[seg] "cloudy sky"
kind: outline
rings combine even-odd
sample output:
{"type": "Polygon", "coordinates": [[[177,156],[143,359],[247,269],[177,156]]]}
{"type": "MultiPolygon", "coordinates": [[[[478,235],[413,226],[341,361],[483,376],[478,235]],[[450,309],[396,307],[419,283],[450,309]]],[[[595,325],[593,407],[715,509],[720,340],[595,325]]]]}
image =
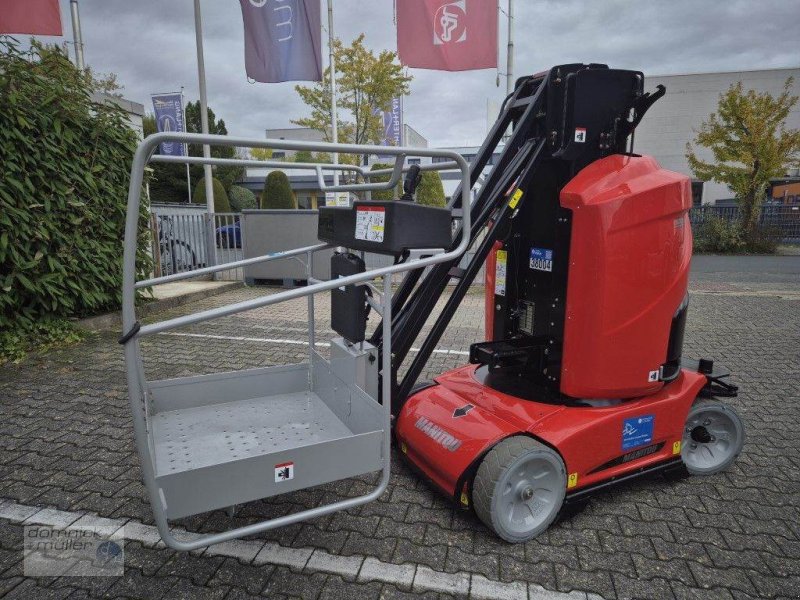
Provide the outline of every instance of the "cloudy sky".
{"type": "MultiPolygon", "coordinates": [[[[645,75],[756,69],[800,66],[796,35],[800,17],[800,0],[515,0],[515,76],[532,73],[559,63],[602,62],[612,66],[642,70],[645,75]]],[[[192,0],[79,0],[87,64],[100,72],[117,72],[126,97],[150,106],[149,94],[184,88],[188,100],[197,99],[198,92],[192,0]]],[[[249,84],[245,75],[241,11],[237,0],[201,0],[203,18],[209,105],[225,120],[230,134],[263,138],[265,128],[290,126],[290,119],[306,115],[293,84],[249,84]]],[[[412,69],[411,95],[405,100],[405,119],[435,146],[480,144],[486,130],[487,101],[500,102],[506,86],[495,87],[495,70],[452,73],[412,69]]],[[[392,0],[335,0],[335,34],[347,42],[364,31],[367,45],[375,49],[397,49],[392,0]]],[[[65,40],[72,41],[68,0],[61,0],[65,40]]],[[[501,64],[505,64],[506,24],[501,22],[501,64]]],[[[503,9],[509,0],[500,0],[503,9]]]]}

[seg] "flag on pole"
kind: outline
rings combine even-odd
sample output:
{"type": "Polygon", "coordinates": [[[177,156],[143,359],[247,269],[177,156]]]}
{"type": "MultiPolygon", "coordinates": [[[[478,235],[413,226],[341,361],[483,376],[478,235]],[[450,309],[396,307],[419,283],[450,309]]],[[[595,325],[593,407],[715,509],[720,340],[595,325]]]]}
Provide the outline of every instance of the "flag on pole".
{"type": "Polygon", "coordinates": [[[244,23],[246,72],[248,77],[256,81],[267,83],[289,81],[320,81],[322,76],[320,0],[286,0],[279,2],[264,0],[240,0],[244,23]]]}
{"type": "MultiPolygon", "coordinates": [[[[152,100],[154,109],[157,128],[159,132],[185,132],[182,99],[182,93],[178,93],[153,95],[152,100]]],[[[160,154],[170,156],[187,156],[184,144],[173,142],[162,142],[160,145],[160,154]]]]}
{"type": "Polygon", "coordinates": [[[62,29],[59,4],[58,0],[0,0],[0,34],[26,34],[62,36],[62,29]]]}
{"type": "Polygon", "coordinates": [[[397,5],[397,38],[398,52],[401,63],[409,67],[453,71],[496,68],[498,59],[498,9],[497,0],[398,0],[397,5]]]}

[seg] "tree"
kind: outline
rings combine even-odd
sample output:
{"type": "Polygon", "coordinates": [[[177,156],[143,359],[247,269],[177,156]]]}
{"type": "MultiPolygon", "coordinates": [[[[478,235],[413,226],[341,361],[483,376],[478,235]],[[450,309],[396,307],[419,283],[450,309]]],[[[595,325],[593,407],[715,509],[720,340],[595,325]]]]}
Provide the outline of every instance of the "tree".
{"type": "MultiPolygon", "coordinates": [[[[216,178],[212,178],[212,182],[214,199],[214,213],[228,213],[232,211],[227,193],[222,183],[216,178]]],[[[200,178],[195,187],[192,199],[192,203],[205,205],[206,201],[205,178],[200,178]]]]}
{"type": "Polygon", "coordinates": [[[415,196],[417,204],[439,207],[443,207],[447,204],[441,178],[439,172],[429,171],[423,171],[421,174],[421,181],[417,188],[415,196]]]}
{"type": "Polygon", "coordinates": [[[250,148],[249,151],[250,157],[255,160],[273,160],[273,148],[250,148]]]}
{"type": "MultiPolygon", "coordinates": [[[[365,36],[362,32],[347,48],[338,39],[334,41],[334,53],[337,66],[337,103],[339,120],[337,124],[339,142],[356,144],[379,143],[382,126],[381,114],[375,114],[375,109],[388,110],[393,98],[409,93],[409,83],[413,77],[404,74],[402,66],[396,61],[396,52],[382,51],[377,55],[363,45],[365,36]],[[342,115],[350,116],[347,121],[342,115]]],[[[294,123],[320,131],[326,141],[331,141],[330,69],[326,69],[322,81],[312,86],[295,86],[296,90],[305,104],[311,109],[311,116],[291,121],[294,123]]],[[[340,162],[349,162],[347,155],[343,155],[340,162]]]]}
{"type": "MultiPolygon", "coordinates": [[[[151,200],[155,203],[185,203],[189,200],[188,195],[188,185],[185,165],[152,162],[148,165],[153,171],[149,184],[151,200]]],[[[155,117],[152,113],[147,113],[143,118],[143,133],[145,137],[157,132],[157,127],[155,117]]],[[[156,153],[160,153],[157,148],[156,153]]]]}
{"type": "Polygon", "coordinates": [[[261,208],[266,209],[292,209],[296,208],[296,202],[287,175],[282,171],[271,171],[266,178],[261,198],[261,208]]]}
{"type": "Polygon", "coordinates": [[[762,204],[770,180],[785,175],[786,169],[799,164],[800,130],[786,128],[785,120],[799,98],[790,94],[792,78],[785,82],[783,93],[776,97],[767,92],[761,93],[751,90],[744,91],[741,82],[733,85],[720,96],[717,110],[702,125],[695,138],[695,144],[710,149],[714,161],[699,159],[690,143],[686,147],[686,155],[689,165],[696,177],[705,180],[713,180],[727,185],[735,194],[741,208],[740,227],[747,238],[756,236],[762,204]]]}
{"type": "MultiPolygon", "coordinates": [[[[226,191],[238,180],[242,177],[244,171],[243,167],[235,166],[219,166],[214,168],[214,176],[221,181],[226,191]]],[[[200,101],[187,103],[185,110],[185,124],[187,132],[198,133],[202,132],[200,101]]],[[[214,135],[227,135],[228,133],[224,120],[218,119],[211,108],[207,106],[208,126],[208,133],[214,135]]],[[[215,158],[236,158],[236,148],[231,146],[217,146],[211,145],[211,156],[215,158]]],[[[189,156],[203,156],[201,144],[188,144],[189,156]]],[[[200,164],[190,168],[193,181],[203,177],[204,169],[200,164]]]]}
{"type": "MultiPolygon", "coordinates": [[[[370,197],[374,200],[392,200],[395,196],[392,189],[386,190],[373,190],[370,197]]],[[[389,181],[391,177],[390,175],[380,175],[369,178],[371,183],[376,183],[380,182],[384,183],[389,181]]],[[[370,170],[373,171],[385,169],[394,167],[393,165],[384,163],[372,163],[370,170]]],[[[402,194],[402,186],[400,182],[394,187],[398,197],[402,194]]]]}

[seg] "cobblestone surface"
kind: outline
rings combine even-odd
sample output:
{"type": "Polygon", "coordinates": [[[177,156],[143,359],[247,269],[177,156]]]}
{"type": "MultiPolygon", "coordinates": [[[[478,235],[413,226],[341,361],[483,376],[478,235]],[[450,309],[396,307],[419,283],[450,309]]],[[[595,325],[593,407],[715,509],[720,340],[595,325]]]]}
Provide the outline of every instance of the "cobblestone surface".
{"type": "MultiPolygon", "coordinates": [[[[184,598],[432,598],[470,589],[473,597],[546,597],[547,592],[588,592],[607,598],[702,598],[797,597],[800,586],[800,358],[800,282],[725,286],[694,282],[684,355],[711,356],[732,369],[742,390],[732,403],[746,422],[748,437],[743,454],[728,472],[670,483],[660,480],[637,481],[592,500],[582,511],[563,519],[533,542],[511,546],[490,535],[471,513],[458,512],[397,460],[388,491],[373,504],[258,536],[257,541],[319,552],[310,564],[309,552],[298,568],[271,565],[233,547],[224,554],[180,554],[156,545],[148,528],[140,528],[126,545],[126,573],[120,578],[23,578],[20,523],[25,506],[91,514],[148,525],[153,523],[140,476],[126,394],[122,356],[116,333],[102,334],[74,346],[31,357],[19,364],[0,367],[0,498],[23,505],[13,519],[0,519],[0,594],[12,598],[66,598],[107,597],[184,598]],[[334,574],[356,562],[377,581],[334,574]]],[[[161,378],[294,362],[305,358],[306,306],[304,300],[267,308],[150,338],[143,343],[148,378],[161,378]]],[[[181,520],[178,524],[195,531],[214,531],[239,526],[367,491],[375,478],[364,477],[243,506],[232,519],[221,511],[181,520]]],[[[465,362],[467,345],[482,338],[482,295],[469,295],[427,367],[426,378],[465,362]]],[[[158,315],[162,318],[257,296],[265,289],[241,289],[158,315]]],[[[330,338],[327,298],[319,297],[318,341],[330,338]]],[[[41,518],[66,519],[61,512],[47,512],[41,518]]]]}

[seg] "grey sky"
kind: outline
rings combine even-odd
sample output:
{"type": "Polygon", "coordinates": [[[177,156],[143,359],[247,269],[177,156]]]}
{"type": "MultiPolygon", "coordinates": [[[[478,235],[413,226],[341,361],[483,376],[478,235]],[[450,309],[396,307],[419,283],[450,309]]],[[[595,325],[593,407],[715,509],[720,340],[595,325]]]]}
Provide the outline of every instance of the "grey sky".
{"type": "MultiPolygon", "coordinates": [[[[799,66],[796,30],[800,20],[800,0],[515,0],[516,76],[538,71],[563,62],[605,62],[612,66],[637,69],[654,74],[741,70],[799,66]]],[[[175,90],[183,84],[188,100],[198,98],[192,0],[80,0],[80,8],[87,63],[100,72],[117,72],[126,97],[150,106],[149,94],[175,90]]],[[[245,77],[241,12],[237,0],[202,0],[209,105],[225,120],[230,134],[263,138],[265,128],[289,126],[289,120],[306,114],[292,84],[250,84],[245,77]]],[[[478,144],[486,131],[487,100],[501,101],[506,86],[495,87],[495,70],[454,73],[413,69],[412,94],[405,100],[405,120],[435,145],[478,144]]],[[[335,0],[335,33],[346,41],[365,31],[367,44],[374,49],[397,49],[392,0],[335,0]]],[[[68,0],[61,0],[65,39],[71,41],[68,0]]],[[[505,63],[506,25],[501,14],[501,71],[505,63]]]]}

